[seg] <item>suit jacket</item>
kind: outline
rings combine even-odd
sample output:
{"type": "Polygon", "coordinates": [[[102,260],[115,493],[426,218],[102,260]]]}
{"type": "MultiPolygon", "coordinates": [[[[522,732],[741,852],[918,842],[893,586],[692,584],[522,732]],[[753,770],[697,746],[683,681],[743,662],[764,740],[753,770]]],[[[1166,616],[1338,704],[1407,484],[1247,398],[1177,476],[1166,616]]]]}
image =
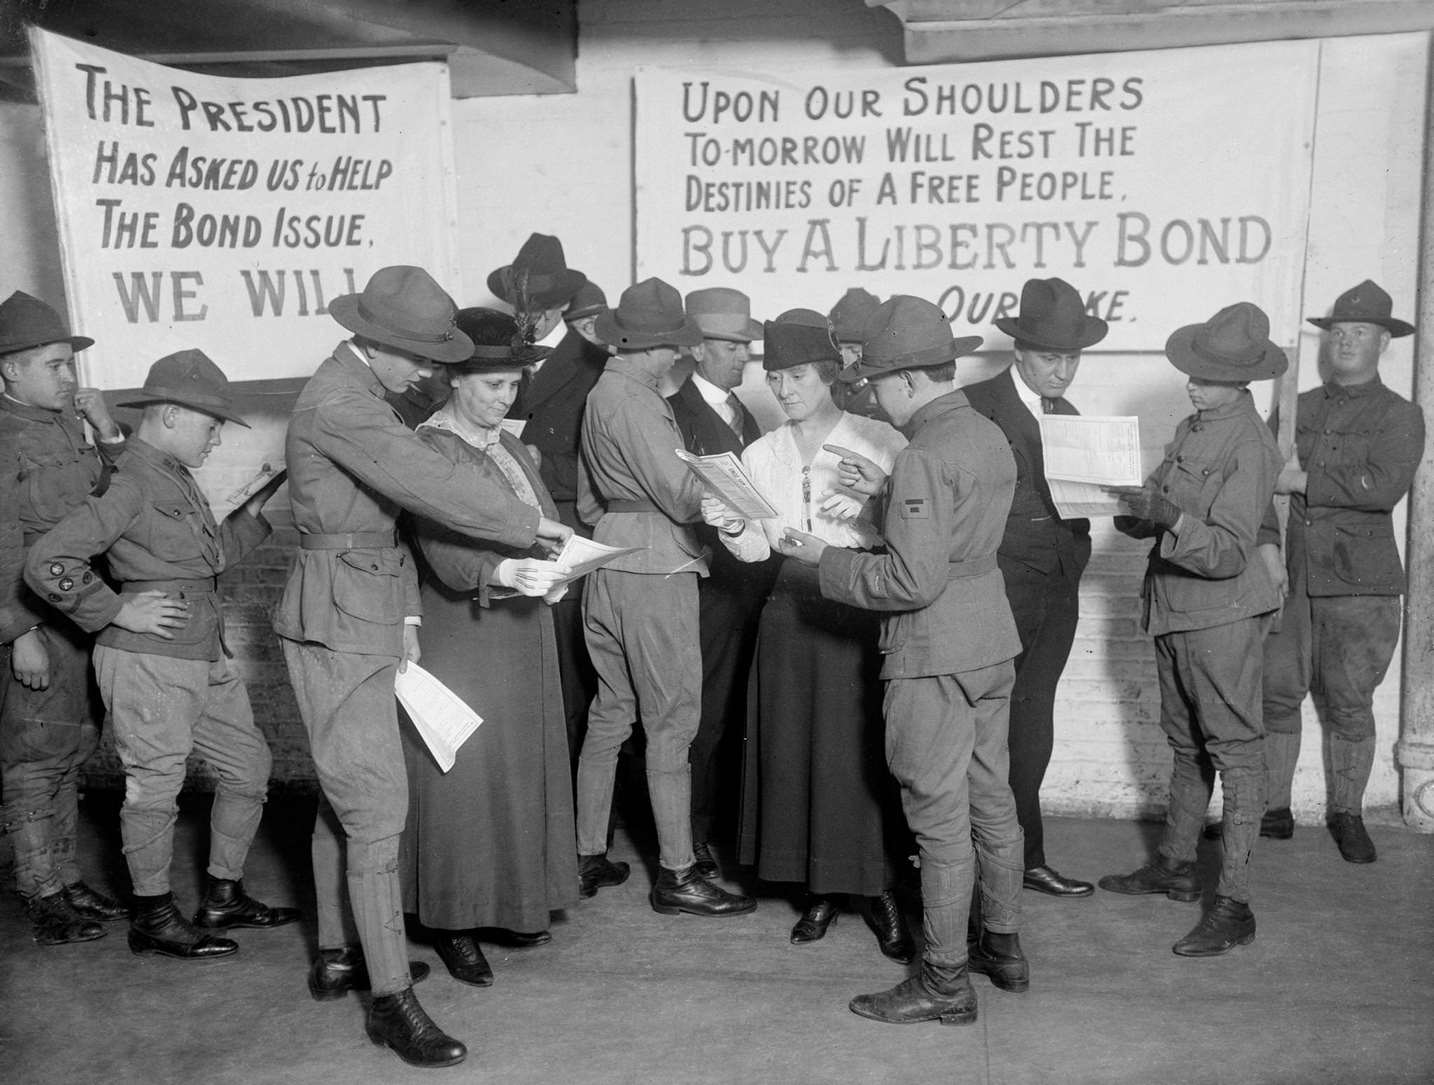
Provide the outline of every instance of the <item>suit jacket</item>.
{"type": "MultiPolygon", "coordinates": [[[[1016,487],[999,553],[1000,564],[1017,563],[1048,575],[1062,570],[1078,579],[1090,558],[1089,519],[1062,520],[1056,511],[1045,476],[1039,425],[1016,391],[1011,368],[992,378],[963,388],[972,407],[998,425],[1007,438],[1017,467],[1016,487]]],[[[1072,415],[1080,413],[1064,398],[1055,401],[1055,413],[1072,415]]]]}

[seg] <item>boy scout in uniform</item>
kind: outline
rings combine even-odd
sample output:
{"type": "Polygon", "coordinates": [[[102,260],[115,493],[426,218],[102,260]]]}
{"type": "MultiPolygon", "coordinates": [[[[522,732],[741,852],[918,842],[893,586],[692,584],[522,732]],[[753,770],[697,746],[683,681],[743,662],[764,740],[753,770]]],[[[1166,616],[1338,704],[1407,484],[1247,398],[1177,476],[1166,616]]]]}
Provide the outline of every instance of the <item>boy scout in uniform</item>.
{"type": "Polygon", "coordinates": [[[1255,921],[1249,906],[1249,865],[1264,807],[1264,730],[1261,714],[1261,647],[1281,598],[1268,564],[1257,555],[1257,534],[1272,497],[1282,458],[1246,387],[1249,381],[1274,379],[1288,367],[1285,354],[1268,339],[1269,320],[1257,306],[1244,302],[1229,306],[1204,323],[1182,327],[1169,337],[1164,352],[1187,377],[1187,392],[1197,411],[1180,424],[1163,461],[1140,488],[1116,488],[1134,517],[1116,517],[1115,527],[1135,538],[1155,538],[1142,590],[1143,628],[1154,637],[1161,698],[1161,727],[1174,754],[1165,827],[1155,860],[1128,875],[1109,875],[1098,880],[1101,889],[1126,894],[1164,894],[1180,902],[1200,899],[1194,859],[1217,771],[1223,787],[1222,864],[1213,906],[1190,933],[1172,948],[1178,956],[1214,956],[1255,939],[1255,921]]]}
{"type": "Polygon", "coordinates": [[[90,669],[90,638],[67,621],[56,621],[53,609],[24,586],[23,569],[27,546],[104,483],[109,462],[125,445],[97,389],[76,387],[74,353],[92,345],[92,339],[72,335],[50,305],[16,291],[0,307],[0,517],[0,796],[0,831],[9,837],[14,856],[16,884],[38,944],[52,945],[96,939],[105,933],[99,922],[126,917],[126,908],[85,885],[75,859],[78,775],[98,742],[97,711],[90,669]],[[86,439],[77,413],[89,421],[99,439],[99,453],[86,439]]]}
{"type": "Polygon", "coordinates": [[[376,271],[360,294],[343,295],[329,305],[330,316],[355,334],[323,362],[298,397],[285,443],[291,501],[301,546],[274,619],[323,792],[312,844],[320,952],[308,979],[313,998],[328,999],[371,986],[374,996],[367,1018],[367,1034],[415,1066],[446,1066],[462,1061],[467,1049],[432,1023],[410,988],[427,970],[409,971],[398,877],[399,842],[408,809],[407,781],[393,687],[400,664],[418,660],[418,585],[410,555],[395,535],[395,519],[404,508],[470,536],[525,549],[539,539],[556,545],[572,532],[485,479],[476,465],[454,465],[411,432],[384,399],[432,376],[433,364],[467,361],[474,345],[454,324],[455,303],[424,270],[407,265],[376,271]]]}
{"type": "MultiPolygon", "coordinates": [[[[954,338],[940,308],[919,298],[899,295],[882,304],[867,327],[862,360],[841,374],[843,380],[869,379],[877,404],[911,443],[898,454],[877,505],[887,553],[867,553],[827,546],[814,536],[790,531],[783,552],[818,566],[823,596],[885,613],[881,635],[887,763],[901,787],[904,811],[919,847],[925,943],[921,970],[894,988],[852,999],[852,1012],[886,1023],[972,1024],[978,1010],[968,971],[984,972],[1001,988],[1021,992],[1029,987],[1029,969],[1017,935],[1024,864],[1022,837],[1008,780],[1007,729],[1013,665],[1020,644],[996,559],[1016,479],[1015,464],[1001,430],[976,412],[955,385],[955,359],[979,348],[980,337],[954,338]],[[974,883],[973,836],[978,857],[984,931],[968,947],[966,933],[974,883]]],[[[862,461],[843,458],[843,484],[857,483],[862,461]]]]}
{"type": "Polygon", "coordinates": [[[249,897],[242,887],[243,865],[262,813],[271,765],[269,748],[254,722],[247,693],[226,652],[216,577],[261,542],[271,530],[259,511],[281,480],[277,478],[218,525],[190,470],[202,466],[226,419],[246,425],[233,411],[225,375],[201,351],[187,350],[162,358],[151,367],[140,396],[124,406],[144,406],[142,419],[104,493],[83,502],[33,545],[26,563],[26,579],[34,591],[88,632],[98,632],[93,663],[127,781],[120,828],[136,901],[128,939],[132,951],[192,960],[235,954],[236,942],[207,933],[208,929],[279,926],[299,919],[297,909],[269,907],[249,897]],[[177,802],[190,752],[202,755],[216,773],[206,891],[192,924],[180,916],[169,887],[177,802]],[[115,592],[96,574],[90,562],[105,553],[115,592]]]}

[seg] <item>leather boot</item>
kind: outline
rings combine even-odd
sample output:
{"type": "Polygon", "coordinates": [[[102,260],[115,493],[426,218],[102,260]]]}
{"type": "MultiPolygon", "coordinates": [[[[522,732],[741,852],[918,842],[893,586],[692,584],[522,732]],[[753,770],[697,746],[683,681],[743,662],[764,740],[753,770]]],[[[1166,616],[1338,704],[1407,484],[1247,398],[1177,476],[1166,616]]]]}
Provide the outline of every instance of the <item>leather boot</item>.
{"type": "Polygon", "coordinates": [[[660,867],[659,876],[650,894],[651,907],[660,914],[673,915],[684,913],[705,917],[720,917],[749,913],[757,907],[754,898],[729,892],[697,876],[692,865],[683,870],[675,871],[660,867]]]}
{"type": "MultiPolygon", "coordinates": [[[[371,989],[371,983],[361,946],[345,946],[337,949],[321,949],[309,972],[308,983],[310,994],[317,1001],[333,1000],[344,997],[349,991],[367,991],[371,989]]],[[[410,983],[416,984],[428,976],[431,968],[424,962],[409,961],[410,983]]]]}
{"type": "Polygon", "coordinates": [[[1295,824],[1290,808],[1286,807],[1279,809],[1267,809],[1261,817],[1259,835],[1263,837],[1282,840],[1289,839],[1293,836],[1295,824]]]}
{"type": "Polygon", "coordinates": [[[196,927],[212,929],[239,928],[270,928],[289,924],[301,918],[301,913],[298,909],[282,907],[270,907],[253,899],[244,892],[242,881],[223,879],[208,876],[206,893],[192,921],[196,927]]]}
{"type": "Polygon", "coordinates": [[[1128,875],[1108,875],[1099,879],[1098,886],[1105,890],[1130,895],[1153,894],[1163,893],[1173,900],[1188,902],[1198,900],[1201,893],[1193,862],[1173,863],[1163,855],[1158,855],[1155,861],[1140,868],[1128,875]]]}
{"type": "Polygon", "coordinates": [[[1206,957],[1220,955],[1237,945],[1247,945],[1255,939],[1255,920],[1249,905],[1224,896],[1216,896],[1213,905],[1193,930],[1172,947],[1175,954],[1188,957],[1206,957]]]}
{"type": "Polygon", "coordinates": [[[433,941],[434,948],[452,976],[458,981],[469,985],[483,987],[492,986],[494,979],[493,972],[471,931],[446,931],[435,934],[433,941]]]}
{"type": "Polygon", "coordinates": [[[1329,828],[1337,844],[1342,857],[1348,862],[1361,864],[1374,862],[1377,857],[1376,848],[1364,825],[1362,816],[1346,813],[1334,813],[1329,820],[1329,828]]]}
{"type": "Polygon", "coordinates": [[[172,894],[166,893],[155,897],[137,897],[135,912],[128,935],[129,946],[134,954],[154,953],[180,959],[213,959],[230,956],[238,951],[238,945],[234,941],[204,933],[185,921],[175,906],[172,894]]]}
{"type": "Polygon", "coordinates": [[[878,947],[884,956],[901,964],[909,964],[915,957],[915,945],[893,891],[889,889],[870,899],[868,908],[864,914],[867,924],[876,936],[878,947]]]}
{"type": "Polygon", "coordinates": [[[75,913],[62,891],[44,896],[22,897],[27,915],[31,919],[34,942],[43,946],[50,946],[95,940],[105,936],[105,929],[98,923],[75,913]]]}
{"type": "Polygon", "coordinates": [[[836,921],[838,908],[835,899],[829,896],[810,894],[805,910],[792,929],[789,940],[794,945],[810,944],[824,938],[830,925],[836,921]]]}
{"type": "Polygon", "coordinates": [[[885,992],[856,996],[848,1007],[858,1015],[885,1023],[913,1023],[938,1020],[945,1025],[971,1024],[977,1020],[977,999],[966,968],[962,967],[957,974],[941,984],[926,978],[926,969],[885,992]]]}
{"type": "Polygon", "coordinates": [[[995,987],[1012,992],[1023,992],[1029,989],[1029,964],[1020,947],[1018,934],[984,931],[979,939],[968,947],[968,967],[970,972],[988,975],[995,987]]]}
{"type": "Polygon", "coordinates": [[[409,1064],[423,1068],[450,1066],[462,1062],[468,1051],[462,1043],[442,1031],[427,1015],[409,987],[397,994],[377,996],[373,999],[366,1018],[366,1032],[373,1043],[387,1047],[409,1064]]]}
{"type": "Polygon", "coordinates": [[[694,840],[692,846],[695,867],[698,875],[706,880],[714,881],[720,878],[721,874],[720,868],[707,842],[694,840]]]}
{"type": "Polygon", "coordinates": [[[599,888],[620,885],[626,881],[630,873],[630,865],[624,862],[615,863],[608,860],[606,853],[592,855],[578,855],[580,897],[588,898],[594,896],[599,888]]]}
{"type": "Polygon", "coordinates": [[[81,881],[65,887],[63,891],[66,900],[74,912],[86,919],[103,922],[129,918],[129,909],[116,900],[96,891],[81,881]]]}

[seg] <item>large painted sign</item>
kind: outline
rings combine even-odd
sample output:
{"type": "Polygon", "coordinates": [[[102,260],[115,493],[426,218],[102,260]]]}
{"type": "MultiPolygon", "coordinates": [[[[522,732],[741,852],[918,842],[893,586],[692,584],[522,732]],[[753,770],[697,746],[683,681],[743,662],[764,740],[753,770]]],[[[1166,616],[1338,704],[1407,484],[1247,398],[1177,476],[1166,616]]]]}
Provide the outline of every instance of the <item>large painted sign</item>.
{"type": "Polygon", "coordinates": [[[663,276],[683,290],[728,284],[747,290],[766,317],[796,305],[827,311],[848,287],[921,296],[939,303],[962,330],[999,338],[990,322],[1016,309],[1022,283],[1030,277],[1065,277],[1087,297],[1089,311],[1112,322],[1103,350],[1159,350],[1169,332],[1236,300],[1254,300],[1270,314],[1276,340],[1294,343],[1304,256],[1319,44],[1295,42],[860,72],[644,70],[636,75],[637,274],[663,276]]]}
{"type": "Polygon", "coordinates": [[[361,288],[371,273],[385,264],[412,263],[427,267],[451,292],[458,293],[447,66],[424,63],[279,79],[215,78],[156,65],[33,29],[31,40],[39,85],[72,323],[97,344],[81,356],[90,377],[107,388],[139,386],[151,362],[176,350],[198,346],[236,380],[307,375],[345,333],[326,315],[329,299],[361,288]]]}

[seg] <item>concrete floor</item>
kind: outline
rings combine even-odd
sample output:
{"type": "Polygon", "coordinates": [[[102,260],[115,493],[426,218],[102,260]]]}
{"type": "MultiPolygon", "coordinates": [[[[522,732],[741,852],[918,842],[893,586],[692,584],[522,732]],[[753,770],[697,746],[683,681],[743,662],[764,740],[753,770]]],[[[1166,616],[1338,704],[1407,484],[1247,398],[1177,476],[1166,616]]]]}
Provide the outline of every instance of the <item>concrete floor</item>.
{"type": "MultiPolygon", "coordinates": [[[[1184,960],[1169,947],[1197,921],[1200,906],[1098,892],[1094,898],[1065,902],[1026,892],[1022,939],[1033,966],[1031,992],[1011,995],[976,977],[981,1016],[973,1027],[885,1026],[856,1017],[845,1008],[852,995],[897,983],[906,971],[881,957],[859,917],[843,914],[822,943],[797,949],[786,938],[796,914],[785,896],[765,887],[756,913],[728,920],[659,917],[646,904],[651,877],[622,829],[612,853],[636,864],[633,878],[555,919],[551,945],[521,952],[485,946],[498,978],[489,990],[453,982],[429,947],[415,941],[413,955],[435,968],[417,992],[433,1018],[471,1047],[466,1063],[445,1071],[415,1071],[365,1040],[360,1000],[313,1003],[304,984],[315,933],[310,924],[237,933],[242,952],[227,961],[197,964],[130,955],[121,922],[98,942],[47,949],[35,945],[13,896],[0,901],[0,1081],[17,1085],[199,1082],[208,1083],[480,1081],[509,1085],[588,1082],[755,1083],[891,1082],[1368,1085],[1434,1082],[1434,840],[1391,825],[1373,827],[1381,859],[1366,868],[1343,863],[1326,831],[1302,826],[1290,842],[1261,842],[1255,880],[1258,939],[1220,959],[1184,960]]],[[[275,798],[269,806],[245,884],[261,900],[312,908],[306,848],[312,801],[275,798]]],[[[1152,824],[1055,818],[1048,827],[1049,853],[1062,872],[1090,878],[1139,865],[1158,828],[1152,824]]],[[[84,800],[84,851],[95,885],[128,888],[118,857],[115,795],[97,791],[84,800]]],[[[186,912],[195,905],[205,801],[187,802],[176,851],[175,886],[186,912]]]]}

